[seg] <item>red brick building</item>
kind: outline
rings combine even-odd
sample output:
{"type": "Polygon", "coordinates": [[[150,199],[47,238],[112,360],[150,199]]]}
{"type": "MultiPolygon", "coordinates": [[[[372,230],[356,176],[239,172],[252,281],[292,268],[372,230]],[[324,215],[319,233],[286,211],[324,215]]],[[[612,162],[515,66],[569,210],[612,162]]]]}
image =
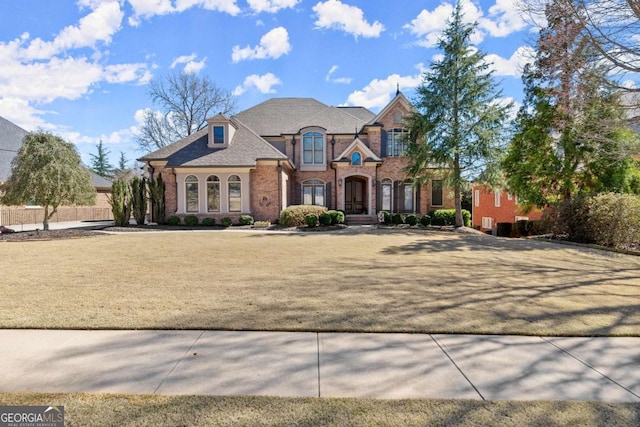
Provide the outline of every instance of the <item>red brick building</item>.
{"type": "Polygon", "coordinates": [[[209,119],[207,128],[141,158],[152,179],[161,173],[166,184],[166,215],[222,218],[226,217],[237,218],[243,214],[250,214],[257,220],[275,220],[286,206],[301,204],[313,204],[346,211],[345,215],[374,222],[378,211],[423,214],[434,208],[453,208],[451,193],[438,179],[416,188],[403,170],[407,165],[404,119],[413,107],[399,90],[393,100],[377,115],[363,107],[333,107],[309,98],[277,98],[271,99],[230,117],[218,115],[209,119]]]}
{"type": "Polygon", "coordinates": [[[472,226],[483,231],[487,231],[494,230],[499,222],[515,223],[516,221],[525,219],[530,220],[540,220],[542,212],[536,209],[529,212],[523,212],[521,207],[518,205],[517,198],[509,193],[498,189],[493,190],[485,185],[474,184],[472,187],[472,197],[473,201],[472,216],[472,226]]]}

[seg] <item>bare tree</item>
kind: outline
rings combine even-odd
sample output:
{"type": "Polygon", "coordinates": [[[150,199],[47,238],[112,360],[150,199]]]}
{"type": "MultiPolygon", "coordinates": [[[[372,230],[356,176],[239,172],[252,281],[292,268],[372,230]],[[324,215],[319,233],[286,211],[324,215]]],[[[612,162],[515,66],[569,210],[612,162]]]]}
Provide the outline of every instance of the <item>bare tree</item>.
{"type": "MultiPolygon", "coordinates": [[[[599,53],[601,58],[608,63],[612,72],[620,74],[640,72],[640,21],[640,2],[636,0],[563,0],[564,6],[571,11],[574,20],[580,23],[585,35],[599,53]]],[[[543,28],[547,25],[544,18],[544,10],[551,0],[518,0],[519,8],[533,25],[543,28]]]]}
{"type": "Polygon", "coordinates": [[[139,148],[146,152],[156,150],[185,137],[202,129],[206,126],[206,119],[218,113],[229,114],[235,109],[235,99],[231,92],[218,87],[207,77],[201,77],[194,73],[183,73],[171,73],[163,78],[155,79],[150,83],[149,94],[154,106],[160,110],[149,109],[145,111],[143,122],[136,137],[139,148]]]}

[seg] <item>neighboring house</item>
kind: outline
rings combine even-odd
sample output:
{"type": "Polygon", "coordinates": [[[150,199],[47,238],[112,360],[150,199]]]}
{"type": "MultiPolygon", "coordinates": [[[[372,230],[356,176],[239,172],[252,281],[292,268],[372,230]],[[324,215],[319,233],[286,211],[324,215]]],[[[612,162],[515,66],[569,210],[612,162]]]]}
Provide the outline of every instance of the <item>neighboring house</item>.
{"type": "MultiPolygon", "coordinates": [[[[105,220],[113,218],[108,200],[111,189],[111,182],[99,176],[92,172],[92,180],[97,192],[96,201],[93,206],[61,206],[50,220],[52,222],[89,220],[105,220]]],[[[24,139],[28,132],[0,116],[0,183],[5,182],[11,176],[11,162],[16,157],[24,139]]],[[[43,208],[38,206],[6,206],[0,205],[0,225],[11,226],[18,226],[22,224],[35,224],[42,223],[44,214],[43,208]]]]}
{"type": "Polygon", "coordinates": [[[310,98],[273,98],[231,117],[220,114],[209,119],[207,128],[140,158],[150,176],[155,179],[161,173],[166,185],[166,215],[237,218],[242,214],[250,214],[257,220],[276,220],[281,210],[291,205],[312,204],[345,211],[348,221],[375,222],[378,210],[423,214],[434,208],[453,207],[453,200],[439,179],[416,188],[403,172],[409,160],[404,155],[406,148],[403,120],[412,107],[404,95],[398,91],[393,100],[377,115],[362,107],[332,107],[310,98]]]}
{"type": "Polygon", "coordinates": [[[488,231],[496,229],[496,224],[501,222],[514,223],[519,220],[537,220],[541,219],[542,211],[535,209],[527,213],[523,213],[517,202],[517,198],[505,191],[497,190],[493,190],[488,186],[481,184],[474,184],[472,187],[472,197],[473,201],[472,214],[472,226],[483,231],[488,231]]]}

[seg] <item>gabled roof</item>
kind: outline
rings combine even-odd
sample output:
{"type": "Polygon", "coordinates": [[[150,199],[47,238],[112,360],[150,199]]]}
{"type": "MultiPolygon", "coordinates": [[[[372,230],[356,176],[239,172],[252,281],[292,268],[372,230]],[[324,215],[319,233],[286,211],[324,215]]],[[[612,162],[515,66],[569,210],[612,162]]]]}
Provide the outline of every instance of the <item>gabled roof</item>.
{"type": "Polygon", "coordinates": [[[141,161],[164,160],[168,162],[166,167],[195,167],[218,166],[237,166],[254,167],[257,161],[262,159],[287,160],[287,157],[237,119],[231,117],[230,121],[237,127],[232,140],[226,148],[212,148],[208,146],[208,129],[203,129],[183,139],[154,152],[146,155],[140,159],[141,161]]]}
{"type": "Polygon", "coordinates": [[[384,109],[379,112],[375,117],[368,122],[369,126],[378,123],[384,116],[388,114],[390,110],[394,108],[397,103],[401,103],[408,111],[412,111],[414,109],[412,105],[402,92],[397,91],[396,96],[386,105],[384,109]]]}
{"type": "Polygon", "coordinates": [[[93,185],[95,188],[104,189],[110,189],[112,185],[112,181],[109,179],[101,176],[97,174],[93,171],[89,169],[89,171],[91,175],[93,185]]]}
{"type": "Polygon", "coordinates": [[[350,155],[355,151],[361,152],[364,161],[382,162],[382,159],[379,157],[357,137],[356,137],[352,143],[341,153],[332,161],[339,162],[346,160],[350,161],[350,155]]]}
{"type": "Polygon", "coordinates": [[[16,157],[19,150],[22,145],[24,137],[28,134],[28,132],[4,118],[0,117],[0,182],[4,182],[10,177],[12,160],[16,157]]]}

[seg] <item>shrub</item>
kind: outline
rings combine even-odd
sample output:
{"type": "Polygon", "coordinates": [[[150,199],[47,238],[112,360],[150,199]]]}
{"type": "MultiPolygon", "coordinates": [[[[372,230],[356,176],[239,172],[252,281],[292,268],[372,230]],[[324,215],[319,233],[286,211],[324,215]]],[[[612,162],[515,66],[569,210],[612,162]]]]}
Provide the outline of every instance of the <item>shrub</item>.
{"type": "Polygon", "coordinates": [[[405,217],[405,223],[411,226],[414,226],[418,224],[418,218],[416,215],[410,214],[405,217]]]}
{"type": "Polygon", "coordinates": [[[328,212],[323,212],[325,213],[321,213],[318,217],[320,224],[324,226],[328,226],[332,225],[333,220],[331,214],[328,212]]]}
{"type": "Polygon", "coordinates": [[[123,179],[118,179],[112,182],[111,193],[109,201],[114,219],[115,226],[125,226],[129,225],[131,214],[131,200],[132,196],[131,191],[131,187],[129,183],[123,179]]]}
{"type": "Polygon", "coordinates": [[[312,227],[311,228],[316,226],[318,222],[318,215],[312,213],[305,215],[305,222],[308,227],[312,227]]]}
{"type": "MultiPolygon", "coordinates": [[[[429,215],[431,218],[431,223],[434,225],[444,226],[445,225],[455,225],[455,217],[456,209],[440,209],[438,210],[430,211],[429,215]]],[[[471,227],[471,214],[467,209],[462,209],[463,225],[467,227],[471,227]]]]}
{"type": "Polygon", "coordinates": [[[319,206],[313,205],[294,205],[296,206],[291,206],[281,211],[280,216],[280,224],[288,227],[305,225],[305,216],[308,214],[312,214],[319,215],[322,213],[327,211],[326,207],[319,206]]]}
{"type": "Polygon", "coordinates": [[[392,222],[392,216],[390,212],[386,211],[382,211],[383,215],[383,223],[386,224],[391,224],[392,222]]]}
{"type": "Polygon", "coordinates": [[[343,224],[345,221],[345,216],[344,212],[337,210],[330,210],[328,212],[331,217],[331,223],[332,225],[343,224]]]}
{"type": "Polygon", "coordinates": [[[207,226],[215,226],[216,222],[216,220],[215,218],[207,217],[202,219],[202,225],[207,226]]]}
{"type": "Polygon", "coordinates": [[[584,243],[593,243],[594,240],[589,227],[589,209],[586,196],[577,195],[544,210],[542,220],[546,229],[554,235],[567,237],[572,241],[584,243]]]}
{"type": "Polygon", "coordinates": [[[404,222],[404,217],[402,214],[396,213],[397,214],[393,214],[391,219],[392,223],[397,225],[405,223],[404,222]]]}
{"type": "Polygon", "coordinates": [[[265,220],[261,221],[255,221],[253,225],[254,228],[268,228],[271,226],[271,222],[268,220],[265,220]]]}
{"type": "Polygon", "coordinates": [[[181,221],[179,217],[174,215],[170,216],[166,219],[167,224],[175,226],[175,225],[179,225],[181,221]]]}
{"type": "Polygon", "coordinates": [[[525,236],[529,235],[530,225],[528,220],[520,220],[516,221],[515,226],[516,234],[519,236],[525,236]]]}
{"type": "Polygon", "coordinates": [[[232,224],[232,219],[229,217],[223,217],[221,220],[221,225],[225,227],[230,227],[232,224]]]}
{"type": "Polygon", "coordinates": [[[431,223],[431,218],[429,215],[425,215],[421,217],[420,220],[421,225],[426,226],[430,225],[431,223]]]}
{"type": "Polygon", "coordinates": [[[589,237],[598,244],[618,248],[625,248],[634,243],[640,243],[640,196],[624,194],[603,193],[590,198],[586,203],[589,214],[588,225],[590,233],[589,237]]]}
{"type": "Polygon", "coordinates": [[[135,176],[131,182],[131,209],[137,225],[144,225],[146,219],[148,198],[147,191],[147,183],[146,178],[135,176]]]}
{"type": "Polygon", "coordinates": [[[199,220],[197,216],[193,215],[188,215],[184,217],[184,224],[188,226],[195,226],[199,224],[199,220]]]}
{"type": "Polygon", "coordinates": [[[148,182],[149,194],[149,198],[152,208],[152,216],[151,220],[162,225],[165,221],[165,207],[166,203],[165,198],[165,186],[161,174],[158,174],[156,180],[150,179],[148,182]]]}
{"type": "Polygon", "coordinates": [[[497,236],[504,237],[510,237],[511,235],[512,227],[512,223],[504,222],[500,222],[496,224],[496,232],[497,236]]]}
{"type": "Polygon", "coordinates": [[[248,215],[241,215],[239,218],[239,224],[242,225],[253,225],[254,221],[254,219],[252,216],[248,215]]]}

